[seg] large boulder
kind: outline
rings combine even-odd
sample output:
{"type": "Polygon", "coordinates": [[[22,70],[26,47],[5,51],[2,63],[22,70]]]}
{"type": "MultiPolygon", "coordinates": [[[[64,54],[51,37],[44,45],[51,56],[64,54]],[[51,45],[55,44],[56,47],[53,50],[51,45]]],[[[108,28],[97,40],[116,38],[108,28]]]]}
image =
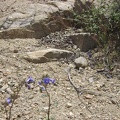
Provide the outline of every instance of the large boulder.
{"type": "Polygon", "coordinates": [[[37,63],[43,63],[52,61],[61,59],[62,58],[67,58],[71,57],[73,53],[70,51],[58,49],[50,48],[49,49],[41,50],[32,52],[28,52],[23,58],[30,62],[37,63]]]}
{"type": "Polygon", "coordinates": [[[47,3],[41,4],[38,3],[28,4],[25,9],[21,10],[20,11],[18,7],[17,10],[3,17],[0,17],[0,38],[5,38],[3,39],[9,38],[13,38],[11,39],[18,38],[40,38],[49,34],[53,32],[59,31],[60,30],[66,28],[66,27],[64,24],[65,19],[64,21],[61,16],[61,19],[60,17],[56,18],[52,17],[54,15],[60,12],[58,11],[63,12],[72,10],[74,5],[74,1],[73,0],[69,0],[64,2],[62,1],[55,1],[47,3]],[[52,18],[54,19],[51,19],[52,18]]]}

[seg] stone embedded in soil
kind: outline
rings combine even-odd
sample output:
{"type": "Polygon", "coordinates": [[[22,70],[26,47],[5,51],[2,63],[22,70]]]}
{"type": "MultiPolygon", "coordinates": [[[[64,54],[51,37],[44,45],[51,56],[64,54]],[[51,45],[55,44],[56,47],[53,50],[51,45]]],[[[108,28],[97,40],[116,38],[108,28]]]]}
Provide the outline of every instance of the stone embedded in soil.
{"type": "Polygon", "coordinates": [[[0,118],[0,120],[5,120],[2,118],[0,118]]]}
{"type": "Polygon", "coordinates": [[[94,36],[89,33],[72,33],[74,34],[66,35],[68,38],[69,39],[71,39],[73,43],[74,44],[78,46],[82,52],[87,52],[87,51],[96,47],[97,43],[94,39],[95,38],[96,40],[97,36],[94,36]]]}
{"type": "Polygon", "coordinates": [[[48,112],[49,107],[45,106],[47,107],[43,107],[43,111],[48,112]]]}
{"type": "Polygon", "coordinates": [[[2,78],[0,80],[0,88],[4,87],[3,86],[3,84],[4,82],[2,78]]]}
{"type": "Polygon", "coordinates": [[[28,54],[23,57],[23,58],[30,62],[37,63],[43,63],[52,61],[61,59],[62,58],[69,58],[73,53],[70,51],[58,49],[50,48],[48,49],[42,50],[30,52],[26,53],[28,54]]]}
{"type": "Polygon", "coordinates": [[[6,90],[7,93],[11,95],[14,94],[14,93],[9,86],[6,90]]]}
{"type": "Polygon", "coordinates": [[[76,68],[83,67],[84,68],[88,66],[88,62],[87,62],[86,58],[82,57],[78,57],[80,58],[76,58],[74,62],[76,66],[76,68]]]}
{"type": "Polygon", "coordinates": [[[3,86],[0,90],[0,91],[4,93],[9,86],[7,84],[3,85],[3,86]]]}
{"type": "Polygon", "coordinates": [[[43,116],[40,115],[38,120],[43,120],[43,116]]]}
{"type": "Polygon", "coordinates": [[[68,102],[66,105],[67,109],[68,108],[72,107],[72,104],[68,102]]]}
{"type": "Polygon", "coordinates": [[[113,103],[111,104],[117,104],[118,102],[117,98],[112,98],[109,100],[113,103]]]}
{"type": "Polygon", "coordinates": [[[11,88],[12,87],[16,86],[17,88],[18,84],[16,81],[9,81],[8,84],[11,88]]]}
{"type": "Polygon", "coordinates": [[[33,99],[34,97],[34,95],[30,95],[29,98],[29,99],[33,99]]]}
{"type": "Polygon", "coordinates": [[[84,96],[86,99],[91,99],[95,96],[93,95],[88,94],[84,96]]]}
{"type": "Polygon", "coordinates": [[[95,85],[97,89],[98,90],[99,90],[106,85],[104,84],[106,83],[98,83],[100,82],[96,83],[95,85]]]}
{"type": "Polygon", "coordinates": [[[90,77],[89,80],[90,83],[93,83],[94,82],[94,78],[92,77],[90,77]]]}
{"type": "Polygon", "coordinates": [[[73,118],[74,116],[73,112],[70,112],[68,116],[69,118],[73,118]]]}

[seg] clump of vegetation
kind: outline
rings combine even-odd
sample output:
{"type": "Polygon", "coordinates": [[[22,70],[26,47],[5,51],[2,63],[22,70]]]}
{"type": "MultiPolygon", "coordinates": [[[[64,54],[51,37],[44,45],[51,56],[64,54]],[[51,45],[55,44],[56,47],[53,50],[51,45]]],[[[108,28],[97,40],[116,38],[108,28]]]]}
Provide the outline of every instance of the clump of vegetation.
{"type": "Polygon", "coordinates": [[[86,8],[88,8],[87,10],[83,10],[82,13],[78,14],[80,13],[75,13],[74,16],[76,23],[76,25],[79,24],[83,26],[84,31],[97,34],[99,39],[99,41],[97,42],[99,42],[103,45],[102,43],[109,43],[107,42],[113,39],[111,38],[115,35],[117,36],[116,40],[118,40],[120,36],[120,1],[115,0],[113,1],[109,1],[107,2],[103,0],[101,0],[100,4],[98,6],[94,6],[93,4],[90,6],[86,8]]]}
{"type": "Polygon", "coordinates": [[[99,37],[94,37],[94,40],[96,40],[99,46],[99,47],[104,53],[106,60],[105,58],[105,62],[108,68],[111,69],[111,66],[112,58],[110,58],[110,56],[115,50],[114,54],[115,53],[115,51],[117,56],[120,52],[120,1],[118,0],[106,0],[108,1],[103,0],[99,0],[99,5],[96,5],[92,4],[89,6],[87,6],[87,10],[84,10],[80,13],[74,13],[74,18],[75,26],[82,28],[85,32],[88,32],[96,34],[99,37]]]}

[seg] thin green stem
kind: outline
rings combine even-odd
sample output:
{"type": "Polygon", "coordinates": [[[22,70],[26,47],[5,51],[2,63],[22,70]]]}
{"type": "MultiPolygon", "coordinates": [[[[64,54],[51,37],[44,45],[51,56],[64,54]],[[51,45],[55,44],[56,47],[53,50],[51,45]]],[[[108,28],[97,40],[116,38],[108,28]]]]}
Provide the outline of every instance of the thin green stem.
{"type": "Polygon", "coordinates": [[[50,103],[50,95],[47,90],[46,88],[46,92],[49,99],[48,106],[48,120],[50,120],[50,108],[51,104],[50,103]]]}
{"type": "Polygon", "coordinates": [[[8,120],[12,119],[11,118],[11,113],[13,105],[15,101],[15,99],[14,99],[10,107],[10,108],[8,116],[8,120]]]}
{"type": "Polygon", "coordinates": [[[9,110],[8,117],[8,118],[6,119],[11,120],[11,112],[16,99],[18,98],[19,94],[20,91],[22,87],[24,82],[22,81],[20,85],[19,83],[19,86],[17,88],[17,92],[15,93],[14,91],[14,96],[12,96],[12,102],[9,110]]]}

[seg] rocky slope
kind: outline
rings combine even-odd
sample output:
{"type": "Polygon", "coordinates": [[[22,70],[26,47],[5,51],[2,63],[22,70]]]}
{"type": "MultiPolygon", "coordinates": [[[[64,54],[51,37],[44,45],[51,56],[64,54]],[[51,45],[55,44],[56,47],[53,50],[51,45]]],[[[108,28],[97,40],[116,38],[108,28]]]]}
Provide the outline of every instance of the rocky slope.
{"type": "MultiPolygon", "coordinates": [[[[39,51],[37,50],[45,49],[49,47],[54,48],[57,42],[54,42],[50,44],[47,42],[43,44],[43,39],[0,39],[0,49],[1,53],[0,58],[0,92],[1,97],[0,102],[0,119],[5,120],[6,117],[3,104],[2,104],[10,95],[12,91],[13,87],[18,85],[18,82],[25,80],[30,76],[34,78],[37,86],[37,82],[42,79],[42,75],[47,73],[50,77],[56,79],[56,85],[48,85],[48,89],[51,96],[51,110],[50,115],[52,119],[57,120],[103,120],[107,119],[118,120],[120,119],[120,81],[117,75],[110,79],[101,74],[97,72],[97,70],[90,67],[89,65],[85,68],[80,67],[80,69],[75,69],[74,64],[74,58],[81,56],[85,57],[89,63],[88,57],[86,53],[82,53],[78,56],[74,56],[72,60],[67,60],[63,59],[55,61],[43,63],[37,63],[37,64],[30,62],[26,61],[23,57],[25,53],[30,52],[39,51]],[[70,67],[71,69],[70,77],[72,77],[72,81],[77,88],[79,88],[79,97],[77,92],[71,84],[68,78],[68,74],[66,71],[70,67]]],[[[28,90],[24,85],[19,94],[20,97],[16,100],[14,105],[12,109],[12,119],[17,120],[43,120],[46,118],[48,107],[48,98],[45,92],[40,93],[38,86],[36,87],[33,85],[31,90],[28,90]]],[[[52,36],[51,41],[55,41],[62,36],[61,43],[59,40],[59,46],[66,38],[62,37],[65,32],[56,33],[51,35],[44,38],[46,40],[52,36]]],[[[68,47],[75,53],[75,47],[69,43],[68,47]]],[[[63,48],[57,47],[60,49],[65,49],[65,47],[63,48]]]]}

